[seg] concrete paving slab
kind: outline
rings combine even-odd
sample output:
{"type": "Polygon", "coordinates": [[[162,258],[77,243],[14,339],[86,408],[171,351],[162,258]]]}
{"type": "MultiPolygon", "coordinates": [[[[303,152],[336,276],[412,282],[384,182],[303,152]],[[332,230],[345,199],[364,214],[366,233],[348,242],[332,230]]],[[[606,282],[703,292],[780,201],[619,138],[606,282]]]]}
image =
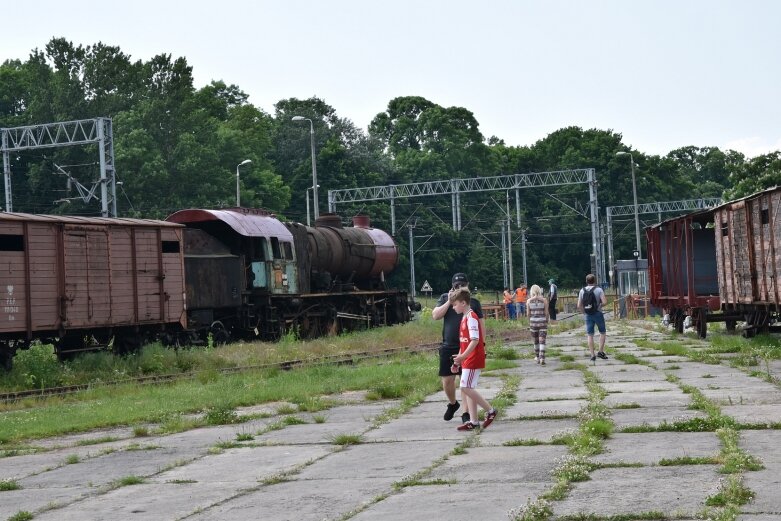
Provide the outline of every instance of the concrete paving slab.
{"type": "Polygon", "coordinates": [[[574,419],[525,420],[506,420],[499,417],[490,427],[481,433],[479,440],[480,446],[500,446],[510,442],[521,440],[537,440],[543,442],[550,442],[553,437],[578,430],[578,422],[574,419]]]}
{"type": "Polygon", "coordinates": [[[131,519],[141,521],[157,521],[163,519],[179,519],[201,507],[205,507],[235,494],[235,490],[231,486],[214,484],[184,483],[179,484],[168,483],[164,484],[142,484],[122,487],[103,495],[94,496],[58,509],[35,515],[35,521],[111,521],[131,519]]]}
{"type": "Polygon", "coordinates": [[[721,406],[721,413],[733,418],[740,423],[753,425],[760,424],[771,424],[781,422],[781,404],[754,404],[750,405],[743,405],[721,406]]]}
{"type": "Polygon", "coordinates": [[[751,502],[741,507],[742,512],[751,513],[781,515],[781,476],[779,473],[779,468],[744,473],[744,485],[755,493],[755,497],[751,502]]]}
{"type": "Polygon", "coordinates": [[[614,383],[637,382],[665,381],[666,375],[659,371],[650,368],[643,370],[634,369],[637,365],[634,364],[626,366],[613,366],[616,370],[612,372],[606,371],[604,367],[599,373],[599,379],[601,383],[614,383]]]}
{"type": "Polygon", "coordinates": [[[402,519],[425,519],[429,520],[460,519],[501,520],[508,519],[508,513],[513,509],[525,504],[530,499],[535,499],[551,486],[538,483],[517,483],[493,483],[487,484],[475,483],[468,486],[460,485],[438,485],[407,487],[401,493],[395,494],[371,506],[351,519],[351,521],[398,521],[402,519]]]}
{"type": "Polygon", "coordinates": [[[703,433],[695,432],[650,432],[648,433],[615,433],[605,443],[605,452],[592,457],[593,461],[600,463],[640,463],[646,465],[656,465],[663,459],[671,459],[685,457],[710,457],[719,455],[721,447],[719,438],[715,433],[707,432],[703,433]]]}
{"type": "Polygon", "coordinates": [[[532,376],[527,376],[522,379],[519,388],[520,390],[531,389],[556,389],[574,387],[582,387],[584,384],[583,375],[578,371],[569,370],[565,371],[556,371],[545,375],[536,374],[532,376]]]}
{"type": "Polygon", "coordinates": [[[437,459],[449,453],[457,445],[451,441],[440,441],[424,442],[416,441],[384,444],[365,444],[346,447],[343,451],[332,454],[327,458],[306,468],[297,476],[299,480],[308,480],[331,479],[337,476],[348,476],[353,479],[376,478],[386,478],[394,481],[413,474],[429,466],[437,459]]]}
{"type": "Polygon", "coordinates": [[[631,393],[644,392],[669,391],[678,391],[681,389],[676,385],[666,381],[640,381],[638,382],[616,382],[602,383],[601,386],[609,393],[633,392],[631,393]]]}
{"type": "Polygon", "coordinates": [[[777,514],[745,514],[737,516],[737,521],[776,521],[781,520],[781,513],[777,514]]]}
{"type": "Polygon", "coordinates": [[[681,420],[685,420],[697,417],[705,418],[707,415],[701,411],[689,410],[684,407],[653,407],[649,408],[627,409],[615,409],[611,410],[611,417],[615,425],[617,431],[627,427],[633,427],[645,425],[653,427],[657,427],[664,421],[671,423],[681,420]]]}
{"type": "MultiPolygon", "coordinates": [[[[34,512],[56,505],[66,505],[95,493],[94,488],[83,486],[68,487],[28,488],[0,492],[0,519],[8,519],[15,514],[21,511],[34,512]]],[[[35,520],[40,519],[36,514],[35,520]]]]}
{"type": "Polygon", "coordinates": [[[188,520],[199,521],[244,521],[257,519],[281,521],[317,521],[341,519],[345,514],[365,505],[371,504],[375,497],[392,492],[391,483],[388,479],[350,479],[334,476],[329,479],[285,482],[262,487],[255,491],[250,491],[229,501],[217,504],[192,515],[188,520]]]}
{"type": "Polygon", "coordinates": [[[781,445],[781,431],[777,430],[744,430],[740,432],[739,446],[760,459],[767,469],[777,470],[781,475],[781,451],[778,450],[781,445]]]}
{"type": "Polygon", "coordinates": [[[663,513],[672,518],[687,517],[695,517],[703,508],[705,499],[718,491],[718,466],[702,465],[671,467],[615,468],[594,470],[590,475],[591,481],[574,483],[572,489],[564,500],[552,503],[554,518],[582,514],[592,514],[598,517],[604,517],[635,514],[654,511],[663,513]]]}
{"type": "Polygon", "coordinates": [[[718,404],[725,405],[758,404],[781,404],[781,391],[775,390],[771,391],[756,387],[752,388],[737,388],[727,389],[723,388],[717,389],[700,389],[704,396],[718,404]]]}
{"type": "Polygon", "coordinates": [[[154,477],[152,481],[159,483],[175,481],[195,481],[201,483],[232,483],[235,488],[245,488],[255,486],[259,481],[296,467],[317,461],[333,453],[338,447],[324,445],[253,447],[226,449],[223,453],[205,456],[184,466],[173,468],[154,477]]]}
{"type": "Polygon", "coordinates": [[[430,479],[457,479],[459,484],[519,482],[552,483],[551,473],[555,464],[555,460],[568,452],[566,446],[541,445],[539,446],[490,447],[476,447],[467,449],[465,453],[449,457],[444,463],[433,470],[430,475],[430,479]]]}
{"type": "Polygon", "coordinates": [[[572,387],[557,389],[525,389],[518,391],[516,395],[519,400],[527,402],[558,400],[565,400],[588,399],[588,390],[583,386],[574,386],[572,387]]]}
{"type": "Polygon", "coordinates": [[[255,437],[254,442],[258,443],[281,444],[330,444],[338,435],[360,435],[367,431],[369,424],[361,420],[357,420],[351,423],[345,422],[338,423],[304,424],[287,426],[283,429],[271,431],[255,437]]]}
{"type": "Polygon", "coordinates": [[[622,405],[631,404],[636,404],[643,407],[688,406],[691,402],[691,396],[679,390],[675,391],[649,392],[632,392],[610,393],[603,399],[603,403],[608,407],[615,408],[622,405]]]}
{"type": "Polygon", "coordinates": [[[585,400],[550,400],[552,401],[534,402],[518,402],[508,408],[505,413],[505,417],[511,419],[515,419],[527,417],[545,417],[571,415],[575,415],[588,402],[585,400]]]}
{"type": "Polygon", "coordinates": [[[453,419],[447,423],[440,417],[423,420],[415,417],[403,417],[382,425],[378,428],[368,431],[364,436],[365,442],[426,441],[433,441],[452,440],[456,442],[463,440],[465,433],[456,430],[461,423],[461,409],[453,419]]]}

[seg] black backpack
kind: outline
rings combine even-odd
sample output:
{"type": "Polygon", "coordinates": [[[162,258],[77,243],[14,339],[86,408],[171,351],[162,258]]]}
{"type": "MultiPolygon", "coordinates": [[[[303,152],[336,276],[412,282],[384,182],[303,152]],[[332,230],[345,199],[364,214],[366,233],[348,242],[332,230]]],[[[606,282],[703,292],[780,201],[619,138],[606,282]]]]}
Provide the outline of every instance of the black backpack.
{"type": "Polygon", "coordinates": [[[598,300],[594,292],[595,286],[589,289],[584,286],[582,301],[583,309],[586,314],[592,315],[596,313],[599,309],[598,300]]]}

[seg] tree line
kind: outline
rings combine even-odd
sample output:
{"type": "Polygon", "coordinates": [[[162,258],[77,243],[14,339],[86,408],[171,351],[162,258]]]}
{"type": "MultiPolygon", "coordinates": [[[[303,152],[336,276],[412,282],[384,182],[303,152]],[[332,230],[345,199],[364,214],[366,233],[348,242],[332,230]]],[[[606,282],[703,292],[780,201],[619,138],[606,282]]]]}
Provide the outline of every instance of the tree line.
{"type": "MultiPolygon", "coordinates": [[[[241,205],[271,209],[281,218],[305,222],[307,188],[312,185],[309,125],[291,121],[294,115],[311,119],[314,125],[320,209],[327,212],[327,190],[333,189],[586,168],[596,169],[602,219],[606,207],[633,204],[629,159],[615,152],[630,151],[636,164],[638,202],[654,202],[709,197],[738,198],[781,182],[781,152],[748,158],[737,151],[708,147],[683,146],[663,156],[647,154],[623,144],[620,132],[566,126],[529,146],[508,146],[499,136],[484,137],[472,112],[463,107],[445,107],[419,96],[394,97],[373,119],[365,132],[323,100],[287,98],[276,102],[272,115],[253,105],[239,86],[217,81],[196,89],[188,60],[161,53],[146,61],[133,59],[115,46],[99,43],[82,47],[62,38],[52,38],[42,50],[34,49],[26,60],[12,59],[0,64],[0,127],[11,127],[98,117],[113,118],[116,171],[120,185],[117,202],[120,216],[163,218],[177,209],[192,207],[219,208],[235,205],[235,165],[247,158],[253,163],[241,169],[241,205]]],[[[399,224],[414,224],[415,244],[423,244],[415,254],[417,282],[427,279],[436,291],[446,290],[453,270],[469,272],[472,282],[482,289],[502,287],[501,221],[504,217],[505,195],[498,192],[461,195],[463,231],[452,231],[450,198],[397,200],[396,213],[399,224]]],[[[577,287],[590,267],[591,237],[589,220],[575,211],[589,200],[586,185],[520,190],[522,228],[526,230],[527,270],[530,284],[556,277],[561,287],[577,287]]],[[[24,151],[10,158],[15,212],[97,215],[100,206],[71,199],[75,194],[57,165],[85,185],[98,177],[97,152],[93,146],[24,151]]],[[[370,214],[373,224],[390,232],[390,208],[386,202],[346,205],[337,209],[344,218],[356,213],[370,214]]],[[[614,226],[616,258],[629,258],[634,247],[634,221],[618,222],[614,226]]],[[[395,238],[401,250],[401,266],[391,277],[392,285],[409,286],[409,250],[407,228],[399,228],[395,238]]],[[[520,229],[512,230],[514,280],[521,281],[520,229]]]]}

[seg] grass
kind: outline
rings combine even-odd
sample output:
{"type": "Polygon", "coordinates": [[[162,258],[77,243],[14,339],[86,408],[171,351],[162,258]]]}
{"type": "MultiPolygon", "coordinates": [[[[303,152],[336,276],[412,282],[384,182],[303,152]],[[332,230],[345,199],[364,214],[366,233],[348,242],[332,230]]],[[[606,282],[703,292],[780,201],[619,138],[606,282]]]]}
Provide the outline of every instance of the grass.
{"type": "Polygon", "coordinates": [[[7,491],[11,491],[21,489],[21,485],[15,480],[11,479],[4,479],[0,481],[0,492],[7,491]]]}
{"type": "Polygon", "coordinates": [[[31,439],[84,431],[112,426],[159,423],[159,432],[177,432],[204,424],[203,420],[189,418],[184,415],[205,411],[215,422],[233,421],[236,407],[279,401],[305,403],[313,396],[334,394],[346,391],[375,388],[377,382],[396,382],[407,396],[421,391],[427,395],[439,388],[439,379],[431,368],[436,366],[435,354],[415,354],[377,361],[367,361],[348,366],[321,365],[302,368],[291,371],[269,370],[221,376],[205,384],[190,379],[163,386],[142,386],[131,384],[115,388],[97,388],[80,393],[78,397],[60,398],[56,397],[43,400],[38,408],[25,408],[0,413],[0,439],[9,444],[31,439]]]}

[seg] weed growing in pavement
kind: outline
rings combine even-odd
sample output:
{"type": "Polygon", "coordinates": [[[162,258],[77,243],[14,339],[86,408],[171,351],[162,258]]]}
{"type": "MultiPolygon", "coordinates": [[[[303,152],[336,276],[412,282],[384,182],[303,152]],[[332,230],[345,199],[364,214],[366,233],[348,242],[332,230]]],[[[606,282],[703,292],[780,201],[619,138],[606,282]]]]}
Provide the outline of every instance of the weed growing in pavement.
{"type": "Polygon", "coordinates": [[[204,416],[204,420],[207,425],[223,425],[239,423],[242,421],[233,408],[227,405],[217,405],[206,410],[204,416]]]}
{"type": "Polygon", "coordinates": [[[65,458],[64,463],[69,465],[70,464],[74,464],[79,463],[80,459],[80,457],[76,454],[70,454],[65,458]]]}
{"type": "Polygon", "coordinates": [[[614,358],[628,364],[650,365],[650,362],[643,360],[632,354],[626,353],[614,353],[614,358]]]}
{"type": "Polygon", "coordinates": [[[336,401],[321,397],[310,397],[296,404],[300,412],[317,412],[328,409],[336,405],[336,401]]]}
{"type": "Polygon", "coordinates": [[[486,358],[509,360],[515,360],[521,357],[519,354],[514,348],[502,345],[501,343],[494,343],[490,346],[487,346],[486,353],[486,358]]]}
{"type": "Polygon", "coordinates": [[[363,434],[338,434],[329,438],[330,442],[335,445],[345,446],[350,445],[355,445],[359,444],[363,442],[363,434]]]}
{"type": "Polygon", "coordinates": [[[564,362],[558,367],[553,370],[558,371],[575,370],[582,371],[587,369],[587,366],[585,364],[576,362],[564,362]]]}
{"type": "Polygon", "coordinates": [[[570,355],[566,354],[568,355],[561,355],[559,356],[559,360],[562,362],[574,362],[575,360],[574,356],[570,355]]]}
{"type": "Polygon", "coordinates": [[[584,456],[569,454],[556,459],[554,463],[554,468],[550,473],[559,481],[563,481],[569,483],[589,480],[589,473],[592,469],[592,465],[584,456]]]}
{"type": "Polygon", "coordinates": [[[133,427],[133,435],[136,437],[147,437],[150,435],[149,428],[146,426],[137,426],[133,427]]]}
{"type": "Polygon", "coordinates": [[[87,446],[100,444],[113,442],[119,440],[119,438],[114,436],[102,436],[102,437],[86,439],[77,441],[76,446],[87,446]]]}
{"type": "Polygon", "coordinates": [[[312,419],[316,424],[320,424],[325,423],[327,419],[325,415],[319,414],[321,415],[313,415],[312,419]]]}
{"type": "Polygon", "coordinates": [[[671,466],[694,465],[704,465],[719,464],[719,458],[715,457],[698,457],[682,456],[684,457],[672,458],[664,458],[659,461],[657,465],[664,466],[671,466]]]}
{"type": "Polygon", "coordinates": [[[131,475],[120,478],[112,483],[112,488],[116,488],[133,485],[141,484],[145,482],[144,478],[137,476],[131,475]]]}
{"type": "Polygon", "coordinates": [[[297,412],[298,412],[299,409],[295,406],[290,404],[284,404],[277,407],[276,412],[279,415],[293,414],[297,412]]]}
{"type": "Polygon", "coordinates": [[[7,521],[28,521],[34,518],[33,514],[27,511],[20,511],[9,517],[7,521]]]}
{"type": "Polygon", "coordinates": [[[254,439],[254,437],[251,433],[245,432],[241,432],[236,434],[236,441],[240,442],[245,441],[250,441],[254,439]]]}
{"type": "Polygon", "coordinates": [[[629,403],[622,403],[616,404],[611,407],[614,409],[634,409],[642,407],[637,403],[633,402],[629,403]]]}
{"type": "Polygon", "coordinates": [[[754,496],[753,492],[743,484],[743,480],[741,476],[730,476],[719,479],[720,491],[714,495],[707,498],[705,502],[706,506],[717,506],[722,507],[732,505],[742,505],[748,503],[754,496]]]}
{"type": "Polygon", "coordinates": [[[11,479],[2,479],[0,482],[0,491],[11,491],[21,489],[21,485],[15,480],[11,479]]]}
{"type": "Polygon", "coordinates": [[[747,471],[753,471],[762,470],[764,467],[759,459],[749,454],[739,447],[739,431],[731,428],[723,428],[716,431],[716,432],[722,443],[721,457],[723,465],[721,472],[727,474],[741,473],[747,471]]]}
{"type": "Polygon", "coordinates": [[[512,509],[508,513],[509,518],[513,521],[543,521],[550,518],[553,514],[552,508],[550,502],[544,499],[540,499],[534,500],[530,499],[524,506],[512,509]]]}

